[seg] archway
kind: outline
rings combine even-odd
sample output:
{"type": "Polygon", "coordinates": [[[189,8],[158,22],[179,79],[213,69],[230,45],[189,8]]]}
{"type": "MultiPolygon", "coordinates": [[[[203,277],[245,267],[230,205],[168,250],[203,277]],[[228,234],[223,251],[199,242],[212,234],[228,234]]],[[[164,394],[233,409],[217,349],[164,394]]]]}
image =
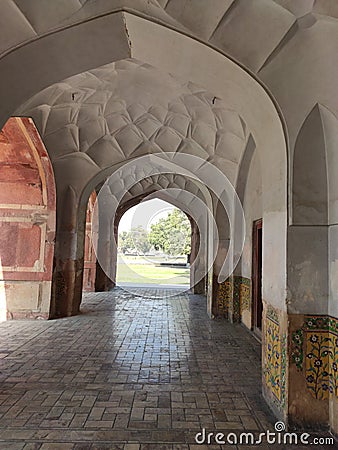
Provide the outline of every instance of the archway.
{"type": "MultiPolygon", "coordinates": [[[[159,198],[170,203],[186,213],[189,218],[193,232],[192,239],[194,243],[190,269],[191,280],[190,285],[194,293],[205,293],[206,287],[206,269],[207,241],[205,237],[207,233],[206,229],[207,217],[212,212],[207,209],[211,207],[211,199],[207,189],[195,180],[175,173],[162,173],[148,177],[145,172],[140,178],[122,189],[118,202],[118,206],[115,205],[116,200],[112,190],[106,186],[106,195],[96,205],[96,212],[102,209],[105,213],[98,224],[94,224],[95,231],[99,236],[97,251],[103,251],[103,256],[99,258],[96,285],[96,290],[103,291],[109,290],[115,284],[116,274],[116,261],[117,255],[115,243],[117,239],[119,222],[124,213],[130,208],[147,199],[159,198]],[[105,260],[110,261],[106,265],[105,260]],[[105,269],[101,269],[101,264],[105,269]],[[203,233],[202,238],[200,231],[203,233]]],[[[97,199],[101,198],[100,192],[97,199]]],[[[123,178],[120,173],[119,179],[123,178]]]]}
{"type": "Polygon", "coordinates": [[[137,286],[142,287],[164,287],[168,289],[177,288],[181,293],[190,289],[190,259],[192,235],[192,230],[188,216],[180,209],[174,207],[172,203],[151,196],[125,211],[119,222],[118,245],[118,256],[116,284],[126,289],[137,286]]]}
{"type": "MultiPolygon", "coordinates": [[[[313,414],[314,423],[321,420],[319,411],[323,411],[324,422],[328,418],[327,394],[332,405],[337,403],[337,395],[332,396],[333,384],[328,385],[326,378],[316,395],[323,393],[323,401],[311,397],[311,383],[305,383],[302,376],[296,376],[305,394],[299,402],[292,390],[288,393],[279,386],[289,383],[282,371],[274,372],[273,367],[282,367],[276,358],[269,365],[269,331],[274,333],[286,367],[286,346],[292,358],[293,369],[305,374],[309,367],[296,361],[300,348],[296,342],[286,344],[286,337],[299,329],[309,338],[310,332],[303,319],[319,317],[337,323],[337,200],[335,144],[337,140],[336,126],[337,102],[337,65],[333,64],[337,40],[336,9],[327,1],[223,1],[211,10],[205,2],[182,0],[87,2],[63,2],[63,9],[14,0],[5,2],[2,10],[4,37],[0,45],[0,88],[3,107],[0,112],[1,120],[6,120],[15,108],[43,89],[68,77],[91,70],[88,95],[97,73],[92,70],[105,64],[134,58],[160,70],[165,74],[171,73],[207,90],[216,109],[221,101],[225,101],[229,110],[235,111],[243,124],[245,147],[252,138],[255,149],[249,158],[250,148],[237,150],[234,135],[217,155],[202,154],[222,168],[242,196],[248,219],[263,218],[263,299],[265,304],[263,321],[264,375],[267,398],[281,417],[288,408],[286,396],[292,398],[290,410],[294,416],[301,416],[304,410],[302,400],[310,402],[305,421],[313,414]],[[291,144],[287,156],[285,127],[276,102],[281,106],[286,121],[291,144]],[[250,173],[257,172],[258,158],[262,169],[258,183],[246,182],[250,173]],[[256,209],[249,206],[249,186],[257,190],[256,209]],[[287,157],[289,164],[290,181],[287,178],[287,157]],[[31,78],[21,70],[23,63],[31,78]],[[269,93],[260,81],[268,85],[269,93]],[[232,60],[224,51],[240,62],[232,60]],[[307,247],[308,240],[315,243],[307,247]]],[[[41,118],[41,134],[45,125],[65,125],[65,152],[61,155],[53,148],[60,135],[56,126],[50,153],[57,153],[54,164],[59,178],[65,177],[64,185],[60,182],[59,211],[63,207],[76,208],[87,182],[115,162],[105,158],[111,149],[109,140],[89,142],[84,129],[72,121],[79,111],[70,110],[70,120],[63,123],[60,104],[47,103],[55,94],[53,85],[47,101],[34,104],[37,123],[41,118]],[[79,180],[77,169],[84,177],[79,180]],[[49,112],[55,117],[47,120],[49,112]],[[80,134],[83,139],[78,146],[80,134]]],[[[69,306],[60,308],[59,315],[75,314],[80,303],[82,236],[76,213],[69,219],[60,219],[57,243],[56,279],[69,287],[58,294],[69,306]]],[[[212,304],[214,313],[226,315],[232,320],[241,319],[250,327],[250,309],[240,311],[242,300],[250,290],[251,262],[251,223],[247,223],[246,243],[243,257],[232,277],[219,283],[220,267],[228,248],[227,230],[221,235],[222,242],[212,280],[216,292],[224,290],[225,300],[212,304]],[[232,308],[223,308],[229,299],[232,308]]],[[[162,143],[174,145],[177,130],[166,123],[167,129],[162,131],[162,143]]],[[[64,103],[82,96],[72,83],[69,92],[64,91],[61,96],[64,103]]],[[[102,101],[89,128],[104,126],[102,101]]],[[[137,143],[140,129],[130,127],[128,135],[119,138],[137,143]]],[[[223,211],[214,208],[219,223],[225,223],[223,211]]],[[[147,121],[141,124],[148,134],[155,123],[147,121]]],[[[135,156],[129,153],[132,144],[120,160],[125,161],[135,156]]],[[[335,405],[331,410],[331,423],[338,430],[332,411],[338,410],[335,405]]],[[[224,128],[232,130],[232,116],[224,128]]],[[[124,121],[128,115],[123,111],[118,120],[124,121]]],[[[137,107],[131,109],[131,115],[137,114],[137,107]]],[[[80,116],[90,117],[83,109],[80,116]]],[[[149,151],[139,147],[136,152],[149,151]]],[[[202,144],[202,152],[209,144],[202,144]]]]}
{"type": "Polygon", "coordinates": [[[337,302],[335,286],[336,274],[335,270],[337,257],[336,252],[337,241],[336,237],[337,197],[336,172],[337,164],[336,147],[338,128],[337,118],[327,107],[317,103],[307,115],[297,134],[293,158],[292,200],[291,221],[288,231],[288,291],[289,329],[292,336],[290,374],[290,418],[294,424],[298,425],[319,423],[323,421],[330,422],[333,427],[337,428],[337,381],[336,370],[338,334],[337,329],[337,302]],[[298,395],[294,386],[302,386],[302,396],[298,395]]]}
{"type": "MultiPolygon", "coordinates": [[[[156,143],[163,152],[177,150],[195,153],[212,162],[223,171],[231,182],[235,183],[238,167],[249,133],[254,137],[258,152],[269,169],[262,173],[265,238],[263,261],[273,260],[273,264],[264,267],[267,282],[262,286],[267,311],[271,307],[280,318],[278,332],[282,338],[284,332],[286,273],[287,179],[286,146],[283,122],[273,99],[258,81],[244,69],[220,52],[182,33],[128,13],[124,14],[132,47],[129,55],[140,62],[122,61],[117,65],[123,72],[128,64],[134,63],[154,74],[158,69],[156,80],[165,80],[163,92],[175,84],[175,91],[182,93],[184,99],[183,106],[188,104],[188,98],[203,104],[199,112],[189,112],[188,122],[193,125],[194,139],[200,146],[180,146],[179,127],[185,124],[170,117],[170,125],[163,122],[163,110],[157,104],[155,109],[161,126],[156,143]],[[220,110],[228,112],[227,118],[216,131],[217,139],[210,130],[205,134],[201,131],[211,117],[217,117],[220,110]],[[184,82],[178,83],[167,77],[168,73],[173,73],[184,82]],[[149,32],[160,44],[155,48],[149,41],[149,32]],[[213,137],[214,144],[199,141],[207,135],[213,137]],[[213,65],[213,74],[201,67],[201,61],[208,66],[213,65]],[[279,258],[275,258],[274,241],[279,243],[279,258]],[[199,120],[202,115],[204,119],[197,125],[192,123],[195,118],[199,120]],[[180,49],[180,53],[171,52],[172,45],[180,49]],[[269,123],[269,127],[262,127],[261,123],[269,123]]],[[[57,259],[55,267],[55,279],[61,285],[67,286],[57,295],[57,316],[77,314],[81,299],[83,257],[81,247],[84,236],[83,226],[85,211],[84,204],[97,183],[109,174],[112,165],[122,164],[136,156],[153,152],[147,141],[152,131],[152,123],[147,122],[145,127],[146,139],[140,139],[140,130],[145,124],[140,122],[135,129],[134,119],[125,121],[126,114],[114,110],[109,123],[104,115],[107,98],[101,90],[94,87],[96,107],[88,106],[94,79],[105,80],[107,72],[114,72],[110,67],[82,74],[75,80],[71,80],[38,95],[20,109],[21,113],[33,113],[39,123],[51,153],[58,182],[58,211],[68,209],[71,214],[67,217],[59,216],[57,244],[57,259]],[[127,125],[126,133],[119,136],[119,148],[111,144],[116,132],[105,125],[114,122],[113,117],[127,125]],[[80,107],[76,112],[73,106],[80,107]],[[100,130],[98,137],[95,130],[100,130]]],[[[138,118],[139,109],[136,104],[128,105],[128,113],[138,118]]],[[[75,63],[73,67],[68,66],[69,74],[80,72],[75,63]]],[[[174,114],[181,113],[180,102],[176,102],[174,114]]],[[[90,56],[80,63],[91,67],[90,56]]],[[[211,273],[207,284],[212,287],[213,279],[211,273]]],[[[22,93],[22,98],[27,98],[27,93],[22,93]]],[[[271,382],[266,390],[272,390],[271,382]]],[[[98,61],[94,57],[93,66],[98,61]]],[[[210,299],[210,312],[213,305],[210,299]]]]}
{"type": "Polygon", "coordinates": [[[1,316],[2,320],[11,319],[36,318],[48,318],[50,313],[51,286],[55,231],[56,195],[53,170],[49,158],[32,120],[28,118],[13,118],[8,120],[0,133],[0,268],[1,316]]]}
{"type": "Polygon", "coordinates": [[[85,236],[84,253],[83,281],[83,292],[95,292],[96,276],[96,267],[97,263],[96,256],[94,251],[97,239],[93,232],[92,227],[94,207],[96,199],[96,192],[94,191],[89,198],[88,203],[86,214],[85,236]]]}

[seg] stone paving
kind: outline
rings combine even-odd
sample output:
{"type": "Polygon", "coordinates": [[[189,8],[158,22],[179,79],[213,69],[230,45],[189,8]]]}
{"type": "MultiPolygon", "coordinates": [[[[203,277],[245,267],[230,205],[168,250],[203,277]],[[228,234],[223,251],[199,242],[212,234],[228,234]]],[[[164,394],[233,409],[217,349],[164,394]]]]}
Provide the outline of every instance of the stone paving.
{"type": "MultiPolygon", "coordinates": [[[[104,449],[147,450],[236,448],[236,446],[196,445],[194,437],[203,427],[209,432],[232,432],[273,430],[274,419],[261,397],[260,344],[240,325],[232,325],[223,320],[212,320],[207,319],[205,297],[188,294],[172,296],[172,290],[142,291],[144,296],[137,296],[118,288],[108,293],[85,294],[80,316],[53,321],[15,321],[0,323],[0,449],[54,449],[69,450],[104,449]]],[[[277,448],[264,444],[258,448],[277,448]]],[[[253,447],[237,446],[244,449],[253,447]]]]}

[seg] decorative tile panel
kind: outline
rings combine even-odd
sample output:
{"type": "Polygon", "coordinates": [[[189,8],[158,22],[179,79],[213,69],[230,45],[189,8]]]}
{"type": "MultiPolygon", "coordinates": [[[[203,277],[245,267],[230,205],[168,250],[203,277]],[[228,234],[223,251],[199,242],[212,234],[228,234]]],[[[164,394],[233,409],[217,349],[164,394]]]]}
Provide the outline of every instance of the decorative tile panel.
{"type": "Polygon", "coordinates": [[[278,316],[276,311],[271,315],[272,309],[267,309],[270,314],[266,317],[265,330],[265,366],[264,371],[265,381],[273,396],[279,405],[283,407],[285,404],[286,368],[286,351],[287,347],[286,342],[286,335],[281,332],[281,328],[278,320],[278,316]]]}
{"type": "Polygon", "coordinates": [[[306,350],[305,367],[307,387],[311,392],[312,395],[317,399],[324,399],[328,397],[329,387],[329,357],[330,339],[327,331],[319,330],[315,332],[306,332],[306,350]]]}
{"type": "Polygon", "coordinates": [[[298,370],[302,370],[303,364],[304,355],[303,348],[304,337],[303,334],[304,334],[302,329],[299,329],[292,333],[292,347],[291,354],[292,362],[296,365],[298,370]]]}
{"type": "MultiPolygon", "coordinates": [[[[329,390],[330,394],[335,395],[338,399],[338,333],[335,333],[330,330],[329,335],[330,339],[329,360],[329,364],[330,368],[329,373],[329,382],[330,380],[329,390]]],[[[335,326],[337,327],[338,323],[338,319],[335,319],[335,326]]]]}
{"type": "Polygon", "coordinates": [[[338,373],[337,369],[338,363],[338,319],[328,316],[311,316],[305,315],[303,326],[292,334],[291,349],[291,361],[296,365],[298,370],[303,372],[306,379],[306,385],[313,397],[320,400],[326,399],[331,395],[338,396],[338,373]]]}
{"type": "Polygon", "coordinates": [[[270,319],[275,322],[279,324],[279,320],[278,313],[272,306],[268,305],[267,310],[267,318],[270,319]]]}
{"type": "Polygon", "coordinates": [[[241,315],[242,311],[251,309],[251,280],[241,276],[231,276],[224,282],[218,285],[217,298],[218,314],[227,317],[230,313],[233,322],[241,322],[241,315]]]}
{"type": "Polygon", "coordinates": [[[218,313],[223,316],[228,316],[229,307],[233,297],[233,280],[230,278],[218,285],[217,297],[217,301],[218,313]]]}
{"type": "Polygon", "coordinates": [[[251,280],[247,278],[241,277],[240,288],[240,301],[241,311],[247,310],[251,311],[251,280]]]}
{"type": "Polygon", "coordinates": [[[281,339],[281,383],[280,381],[281,389],[281,399],[280,403],[282,408],[284,408],[286,401],[286,383],[287,361],[287,337],[286,333],[283,333],[281,339]]]}
{"type": "Polygon", "coordinates": [[[237,276],[234,276],[233,300],[231,304],[230,305],[230,310],[232,313],[232,321],[235,322],[240,322],[241,317],[240,298],[240,293],[241,277],[237,276]]]}

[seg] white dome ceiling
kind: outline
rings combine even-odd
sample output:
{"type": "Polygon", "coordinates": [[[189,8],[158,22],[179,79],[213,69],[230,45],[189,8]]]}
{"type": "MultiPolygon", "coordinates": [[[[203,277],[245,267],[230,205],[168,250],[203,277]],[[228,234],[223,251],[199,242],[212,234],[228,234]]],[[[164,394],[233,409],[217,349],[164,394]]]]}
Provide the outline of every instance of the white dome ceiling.
{"type": "Polygon", "coordinates": [[[244,149],[246,137],[243,124],[237,113],[227,108],[225,103],[203,89],[189,82],[184,83],[171,75],[163,73],[151,66],[138,61],[129,59],[111,64],[70,78],[47,88],[26,102],[16,113],[33,117],[53,162],[80,154],[101,169],[125,160],[149,153],[164,152],[175,152],[192,153],[206,160],[212,160],[220,167],[225,164],[236,166],[244,149]]]}

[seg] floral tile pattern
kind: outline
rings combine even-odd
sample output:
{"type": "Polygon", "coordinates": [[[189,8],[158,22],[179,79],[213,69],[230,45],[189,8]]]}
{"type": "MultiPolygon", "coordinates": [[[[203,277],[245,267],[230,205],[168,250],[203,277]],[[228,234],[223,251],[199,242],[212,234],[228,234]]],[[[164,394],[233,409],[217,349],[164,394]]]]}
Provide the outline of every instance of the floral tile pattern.
{"type": "Polygon", "coordinates": [[[278,312],[270,305],[268,305],[267,310],[267,318],[268,318],[277,323],[279,323],[278,312]]]}
{"type": "Polygon", "coordinates": [[[241,316],[241,305],[240,292],[241,278],[243,277],[235,276],[234,275],[233,292],[233,300],[231,305],[230,306],[232,317],[233,322],[240,322],[241,316]]]}
{"type": "Polygon", "coordinates": [[[267,315],[265,331],[266,329],[265,342],[265,362],[264,375],[266,384],[281,407],[285,405],[285,389],[286,367],[286,336],[281,334],[279,323],[267,315]]]}
{"type": "Polygon", "coordinates": [[[218,311],[219,315],[227,317],[228,315],[229,308],[232,301],[233,295],[233,280],[230,278],[218,285],[217,298],[217,303],[218,311]]]}
{"type": "Polygon", "coordinates": [[[281,362],[281,384],[280,382],[281,388],[280,386],[281,392],[281,399],[280,404],[282,408],[284,408],[286,401],[286,383],[287,361],[287,335],[288,334],[284,333],[281,338],[281,353],[282,357],[281,362]]]}
{"type": "Polygon", "coordinates": [[[291,361],[296,365],[298,370],[303,372],[306,379],[306,384],[313,397],[320,400],[326,399],[331,395],[338,396],[338,319],[327,316],[310,316],[306,315],[304,319],[304,324],[301,328],[292,333],[291,352],[291,361]]]}
{"type": "Polygon", "coordinates": [[[291,356],[292,362],[296,365],[298,370],[302,370],[303,364],[304,355],[303,348],[304,337],[304,333],[302,329],[299,329],[292,333],[292,347],[291,356]]]}
{"type": "Polygon", "coordinates": [[[251,309],[251,279],[240,276],[234,276],[228,278],[226,281],[218,285],[217,298],[218,314],[227,318],[229,312],[231,313],[233,322],[241,322],[241,315],[242,311],[251,309]]]}
{"type": "MultiPolygon", "coordinates": [[[[330,371],[329,375],[330,379],[329,393],[335,395],[338,399],[338,334],[332,333],[330,331],[330,348],[329,353],[330,371]]],[[[336,319],[336,325],[338,322],[336,319]]]]}
{"type": "Polygon", "coordinates": [[[240,288],[240,297],[241,311],[247,310],[251,310],[251,280],[247,278],[241,277],[240,288]]]}
{"type": "Polygon", "coordinates": [[[329,359],[330,339],[327,331],[318,330],[317,332],[308,332],[306,335],[306,351],[305,366],[307,387],[315,398],[320,399],[328,398],[329,386],[329,359]]]}

